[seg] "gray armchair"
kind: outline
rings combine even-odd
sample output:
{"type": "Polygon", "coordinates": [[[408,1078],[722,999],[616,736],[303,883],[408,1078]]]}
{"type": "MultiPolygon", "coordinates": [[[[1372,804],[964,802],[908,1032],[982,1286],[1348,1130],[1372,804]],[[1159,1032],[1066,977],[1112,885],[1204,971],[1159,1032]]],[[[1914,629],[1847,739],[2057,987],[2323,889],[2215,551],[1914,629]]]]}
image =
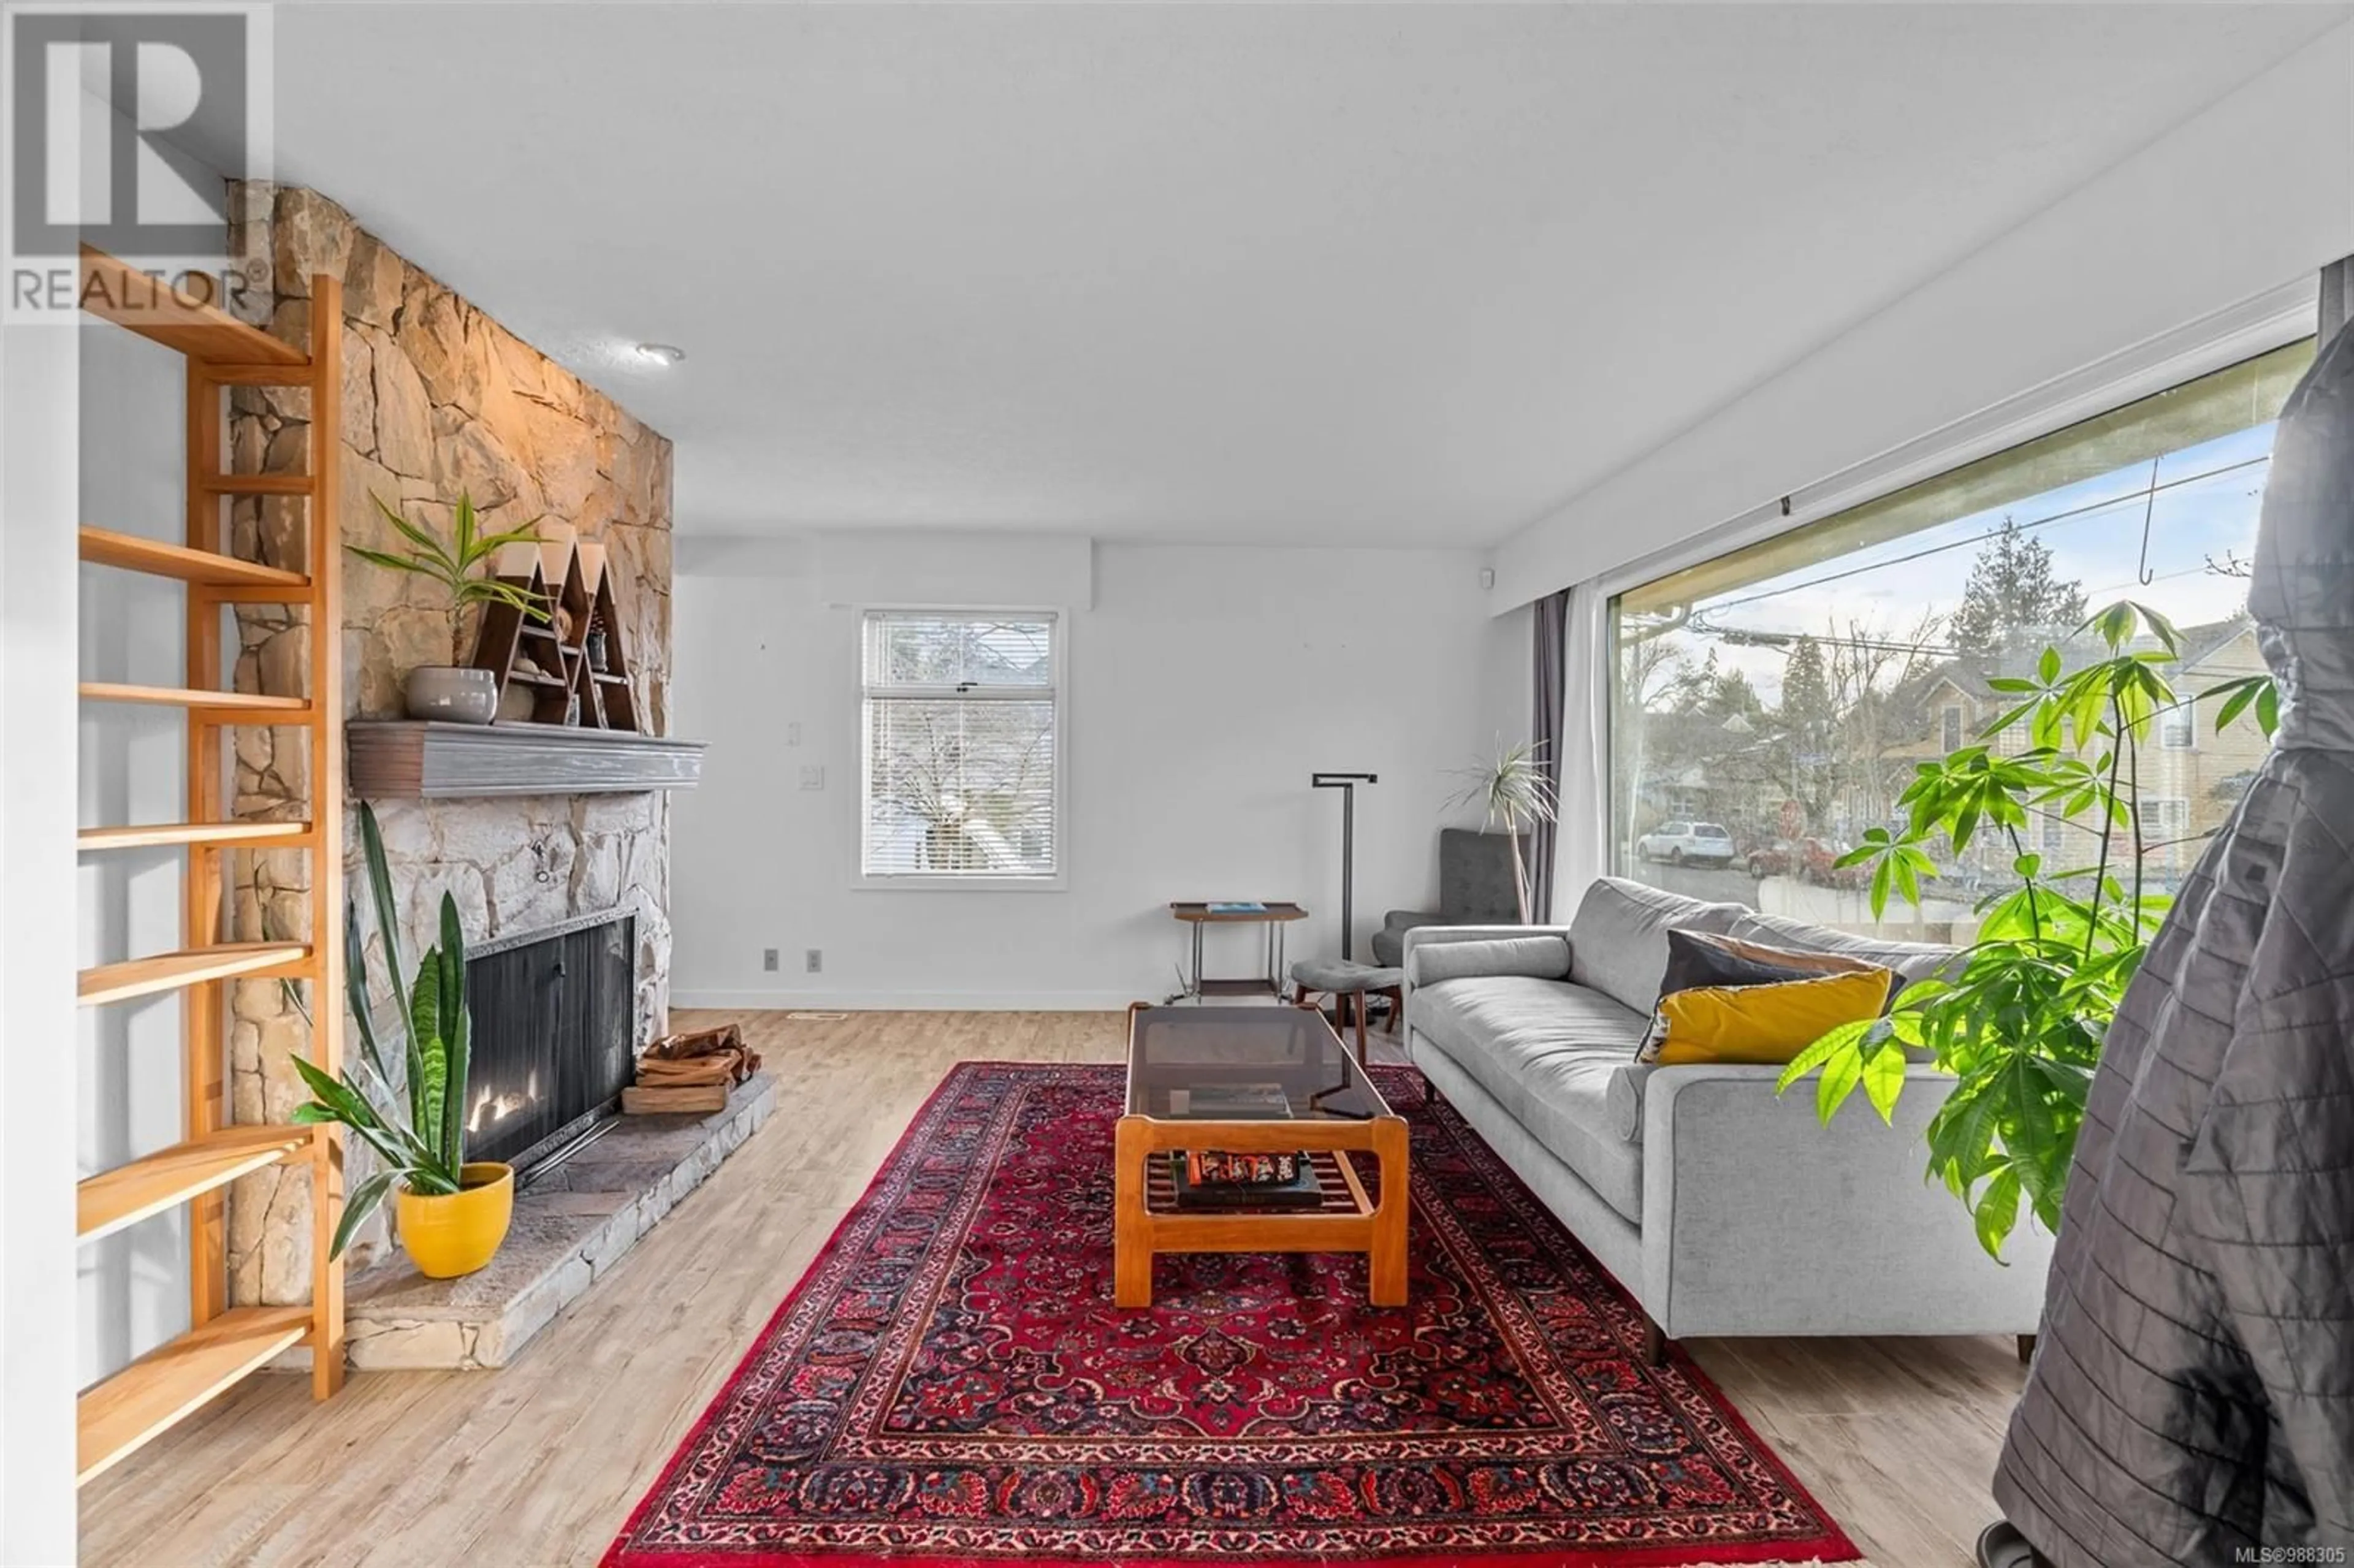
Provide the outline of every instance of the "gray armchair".
{"type": "Polygon", "coordinates": [[[1392,910],[1386,914],[1384,928],[1373,935],[1372,945],[1376,963],[1388,968],[1401,965],[1405,932],[1420,926],[1517,925],[1521,918],[1513,878],[1509,835],[1447,828],[1440,832],[1440,908],[1437,911],[1392,910]]]}

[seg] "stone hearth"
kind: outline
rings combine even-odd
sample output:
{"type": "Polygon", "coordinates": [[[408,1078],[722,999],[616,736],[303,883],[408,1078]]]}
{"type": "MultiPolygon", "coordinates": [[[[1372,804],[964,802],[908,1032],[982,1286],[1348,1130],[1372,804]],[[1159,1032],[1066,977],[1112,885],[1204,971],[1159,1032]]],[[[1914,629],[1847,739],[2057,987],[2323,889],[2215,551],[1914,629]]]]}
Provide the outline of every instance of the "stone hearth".
{"type": "Polygon", "coordinates": [[[494,1261],[481,1272],[454,1280],[424,1279],[398,1252],[349,1285],[346,1315],[350,1366],[364,1370],[485,1369],[504,1366],[565,1308],[582,1295],[769,1118],[778,1098],[775,1080],[763,1073],[734,1089],[726,1108],[709,1116],[622,1117],[612,1129],[517,1195],[511,1232],[494,1261]]]}

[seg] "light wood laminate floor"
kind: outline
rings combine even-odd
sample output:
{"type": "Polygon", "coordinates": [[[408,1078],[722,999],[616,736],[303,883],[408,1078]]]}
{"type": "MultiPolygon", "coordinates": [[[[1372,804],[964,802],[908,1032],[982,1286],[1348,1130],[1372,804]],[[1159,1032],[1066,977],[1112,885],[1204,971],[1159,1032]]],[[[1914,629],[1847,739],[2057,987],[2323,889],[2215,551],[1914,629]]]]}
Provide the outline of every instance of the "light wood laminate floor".
{"type": "MultiPolygon", "coordinates": [[[[782,1097],[773,1119],[511,1366],[494,1373],[355,1372],[338,1399],[314,1405],[306,1378],[266,1375],[249,1381],[88,1488],[81,1498],[82,1563],[135,1568],[335,1563],[340,1568],[540,1568],[592,1563],[949,1065],[960,1060],[1114,1061],[1120,1056],[1122,1019],[1115,1013],[874,1013],[797,1022],[780,1013],[680,1014],[677,1027],[739,1017],[779,1080],[782,1097]]],[[[2009,1340],[1693,1340],[1691,1352],[1880,1568],[1964,1568],[1977,1531],[1995,1515],[1986,1484],[2023,1375],[2009,1340]]]]}

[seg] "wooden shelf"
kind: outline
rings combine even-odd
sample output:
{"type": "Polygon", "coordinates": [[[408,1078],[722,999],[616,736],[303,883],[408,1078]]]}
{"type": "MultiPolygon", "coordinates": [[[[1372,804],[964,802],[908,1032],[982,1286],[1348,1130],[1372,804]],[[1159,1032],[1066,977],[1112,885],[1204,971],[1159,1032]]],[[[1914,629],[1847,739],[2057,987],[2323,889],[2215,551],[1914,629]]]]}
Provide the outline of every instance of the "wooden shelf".
{"type": "Polygon", "coordinates": [[[115,702],[212,709],[308,715],[311,706],[304,698],[245,693],[171,688],[107,683],[82,683],[78,689],[82,700],[115,702]]]}
{"type": "Polygon", "coordinates": [[[232,821],[113,826],[82,829],[77,836],[77,852],[89,853],[171,845],[212,845],[264,843],[306,838],[312,826],[306,821],[232,821]]]}
{"type": "Polygon", "coordinates": [[[307,1306],[230,1308],[140,1360],[80,1395],[78,1404],[78,1483],[87,1483],[233,1383],[301,1341],[311,1330],[311,1310],[307,1306]]]}
{"type": "Polygon", "coordinates": [[[78,1236],[86,1242],[119,1230],[292,1156],[307,1151],[313,1141],[310,1128],[291,1126],[239,1126],[179,1144],[80,1181],[78,1188],[78,1236]]]}
{"type": "Polygon", "coordinates": [[[312,475],[302,473],[251,473],[248,474],[212,474],[202,476],[200,482],[206,492],[216,494],[247,495],[253,494],[310,495],[314,482],[312,475]]]}
{"type": "Polygon", "coordinates": [[[227,944],[173,952],[85,969],[79,976],[79,1000],[83,1006],[96,1006],[202,983],[301,964],[310,958],[310,948],[301,943],[257,942],[227,944]]]}
{"type": "Polygon", "coordinates": [[[215,305],[174,291],[169,285],[96,249],[84,246],[80,257],[80,304],[82,309],[202,363],[307,369],[310,358],[304,352],[235,318],[215,305]]]}
{"type": "Polygon", "coordinates": [[[221,588],[251,587],[308,590],[310,581],[306,576],[201,550],[84,525],[80,531],[80,555],[83,562],[184,580],[190,583],[221,588]]]}
{"type": "Polygon", "coordinates": [[[599,683],[610,684],[627,684],[627,677],[623,675],[606,672],[591,671],[592,680],[599,683]]]}

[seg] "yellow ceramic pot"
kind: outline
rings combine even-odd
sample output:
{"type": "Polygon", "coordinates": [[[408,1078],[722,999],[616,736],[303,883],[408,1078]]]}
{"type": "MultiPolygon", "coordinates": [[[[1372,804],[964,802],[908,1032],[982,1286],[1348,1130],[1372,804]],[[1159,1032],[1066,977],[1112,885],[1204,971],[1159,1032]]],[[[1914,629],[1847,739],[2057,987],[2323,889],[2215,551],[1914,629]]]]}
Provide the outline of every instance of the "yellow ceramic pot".
{"type": "Polygon", "coordinates": [[[402,1185],[396,1192],[396,1209],[399,1239],[408,1256],[423,1276],[439,1278],[455,1277],[480,1270],[492,1260],[509,1228],[513,1211],[514,1176],[511,1166],[498,1162],[469,1162],[461,1167],[461,1191],[455,1194],[417,1194],[402,1185]]]}

